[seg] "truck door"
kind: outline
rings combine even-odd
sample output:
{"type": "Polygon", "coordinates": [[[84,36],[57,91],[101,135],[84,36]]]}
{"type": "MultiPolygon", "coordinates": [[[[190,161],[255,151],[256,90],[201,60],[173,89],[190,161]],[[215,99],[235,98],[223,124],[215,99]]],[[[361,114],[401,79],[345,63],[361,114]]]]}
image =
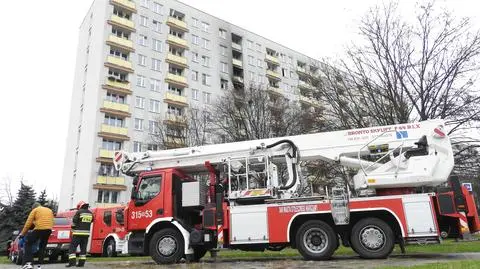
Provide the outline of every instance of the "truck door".
{"type": "Polygon", "coordinates": [[[152,171],[141,175],[136,186],[132,192],[132,198],[128,210],[127,222],[128,230],[145,230],[152,220],[157,218],[161,218],[165,216],[164,197],[165,173],[163,172],[152,171]]]}

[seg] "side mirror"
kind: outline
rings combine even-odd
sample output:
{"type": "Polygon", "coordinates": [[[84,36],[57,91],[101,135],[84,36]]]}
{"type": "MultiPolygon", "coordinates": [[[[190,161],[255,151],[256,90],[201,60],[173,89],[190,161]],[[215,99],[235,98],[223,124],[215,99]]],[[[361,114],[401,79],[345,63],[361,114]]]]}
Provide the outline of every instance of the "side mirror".
{"type": "Polygon", "coordinates": [[[133,188],[131,194],[131,198],[132,200],[136,200],[138,197],[138,192],[134,189],[136,188],[133,188]]]}

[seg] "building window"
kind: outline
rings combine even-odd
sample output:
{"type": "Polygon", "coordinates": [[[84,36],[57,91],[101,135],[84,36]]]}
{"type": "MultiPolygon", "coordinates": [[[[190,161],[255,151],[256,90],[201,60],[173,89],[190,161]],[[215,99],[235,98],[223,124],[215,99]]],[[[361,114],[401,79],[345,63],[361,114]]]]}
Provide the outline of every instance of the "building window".
{"type": "Polygon", "coordinates": [[[255,73],[253,71],[249,71],[249,78],[251,81],[255,81],[254,80],[255,73]]]}
{"type": "Polygon", "coordinates": [[[108,164],[105,163],[101,164],[99,168],[98,175],[102,176],[106,176],[117,177],[119,176],[119,171],[116,170],[113,164],[108,164]]]}
{"type": "Polygon", "coordinates": [[[192,17],[192,26],[196,28],[198,28],[199,24],[199,23],[198,19],[192,17]]]}
{"type": "Polygon", "coordinates": [[[148,9],[148,0],[141,0],[141,6],[143,7],[147,7],[148,9]]]}
{"type": "Polygon", "coordinates": [[[137,75],[137,86],[144,87],[146,86],[146,79],[145,77],[141,75],[137,75]]]}
{"type": "Polygon", "coordinates": [[[204,22],[202,22],[202,31],[207,32],[208,34],[209,30],[209,26],[210,26],[208,23],[204,22]]]}
{"type": "Polygon", "coordinates": [[[254,42],[250,40],[247,40],[247,47],[248,49],[252,49],[253,51],[254,46],[254,42]]]}
{"type": "Polygon", "coordinates": [[[125,96],[120,95],[112,93],[107,92],[106,100],[116,103],[119,103],[124,104],[125,102],[125,96]]]}
{"type": "Polygon", "coordinates": [[[248,56],[248,62],[249,64],[254,66],[255,64],[255,58],[252,56],[248,56]]]}
{"type": "Polygon", "coordinates": [[[257,66],[259,67],[263,67],[263,61],[261,59],[257,59],[257,66]]]}
{"type": "Polygon", "coordinates": [[[159,33],[163,32],[161,30],[162,26],[161,22],[155,20],[154,19],[152,23],[153,25],[153,30],[158,33],[159,33]]]}
{"type": "Polygon", "coordinates": [[[102,149],[108,150],[111,151],[120,150],[122,145],[121,142],[116,141],[112,141],[104,139],[102,141],[102,149]]]}
{"type": "Polygon", "coordinates": [[[228,80],[221,79],[220,83],[222,91],[223,90],[227,90],[228,88],[228,80]]]}
{"type": "Polygon", "coordinates": [[[256,50],[259,52],[261,52],[261,44],[257,43],[256,44],[256,50]]]}
{"type": "Polygon", "coordinates": [[[162,43],[161,41],[156,39],[152,39],[152,47],[154,51],[162,52],[163,48],[162,43]]]}
{"type": "Polygon", "coordinates": [[[199,100],[199,90],[197,89],[192,89],[192,99],[195,100],[199,100]]]}
{"type": "Polygon", "coordinates": [[[153,12],[158,13],[156,14],[160,14],[162,13],[162,9],[164,7],[160,4],[156,2],[153,2],[153,12]]]}
{"type": "Polygon", "coordinates": [[[144,46],[148,45],[147,44],[147,36],[139,34],[138,39],[138,44],[144,46]]]}
{"type": "Polygon", "coordinates": [[[133,152],[141,152],[142,150],[142,143],[137,141],[134,141],[133,144],[133,152]]]}
{"type": "Polygon", "coordinates": [[[202,84],[208,86],[210,86],[210,78],[211,78],[210,76],[206,74],[202,74],[202,84]]]}
{"type": "Polygon", "coordinates": [[[152,99],[150,99],[149,107],[150,111],[151,112],[155,113],[159,113],[160,111],[160,101],[152,99]]]}
{"type": "Polygon", "coordinates": [[[146,65],[146,56],[139,54],[138,55],[138,64],[144,66],[146,65]]]}
{"type": "Polygon", "coordinates": [[[161,61],[157,59],[152,58],[152,70],[156,71],[160,71],[161,69],[161,61]]]}
{"type": "Polygon", "coordinates": [[[283,77],[287,77],[288,71],[287,73],[287,69],[283,68],[282,69],[282,75],[283,77]]]}
{"type": "Polygon", "coordinates": [[[158,151],[159,149],[158,145],[156,144],[148,144],[147,146],[147,150],[152,151],[158,151]]]}
{"type": "Polygon", "coordinates": [[[111,126],[118,127],[123,127],[123,121],[125,121],[121,118],[118,118],[114,116],[105,115],[104,120],[104,124],[111,126]]]}
{"type": "Polygon", "coordinates": [[[206,104],[210,104],[211,102],[211,93],[205,92],[203,92],[203,103],[206,104]]]}
{"type": "Polygon", "coordinates": [[[202,65],[206,67],[209,67],[210,66],[209,62],[210,64],[210,58],[207,56],[202,56],[202,65]]]}
{"type": "Polygon", "coordinates": [[[192,71],[191,74],[191,79],[194,81],[198,81],[198,71],[192,71]]]}
{"type": "MultiPolygon", "coordinates": [[[[121,52],[118,50],[114,49],[110,49],[110,55],[111,55],[115,57],[120,58],[124,60],[127,60],[128,59],[128,55],[125,53],[121,52]]],[[[88,65],[85,65],[85,69],[86,67],[88,65]]]]}
{"type": "Polygon", "coordinates": [[[225,73],[228,73],[228,64],[224,62],[221,62],[221,71],[225,73]]]}
{"type": "Polygon", "coordinates": [[[219,32],[219,37],[225,39],[226,39],[227,33],[228,32],[224,29],[221,29],[220,27],[219,32]]]}
{"type": "Polygon", "coordinates": [[[118,191],[102,190],[98,190],[97,202],[100,203],[117,203],[118,201],[119,192],[118,191]]]}
{"type": "Polygon", "coordinates": [[[294,72],[292,71],[290,71],[290,78],[294,78],[294,72]]]}
{"type": "Polygon", "coordinates": [[[260,74],[258,74],[258,83],[263,83],[264,80],[264,76],[263,76],[260,74]]]}
{"type": "Polygon", "coordinates": [[[227,47],[222,45],[220,45],[220,47],[221,55],[226,56],[227,54],[227,47]]]}
{"type": "Polygon", "coordinates": [[[195,35],[192,34],[192,43],[196,45],[199,45],[199,37],[195,35]]]}
{"type": "Polygon", "coordinates": [[[159,132],[159,123],[156,121],[149,120],[149,133],[154,134],[158,134],[159,132]]]}
{"type": "Polygon", "coordinates": [[[138,96],[136,96],[135,99],[135,107],[137,108],[144,109],[145,105],[145,98],[138,96]]]}
{"type": "Polygon", "coordinates": [[[208,39],[202,38],[202,47],[206,49],[209,49],[210,45],[210,41],[208,39]]]}
{"type": "Polygon", "coordinates": [[[143,119],[135,118],[134,122],[134,126],[135,130],[139,130],[139,131],[143,130],[143,119]]]}
{"type": "Polygon", "coordinates": [[[198,53],[194,52],[192,52],[192,60],[193,62],[197,62],[197,64],[199,60],[198,59],[198,55],[199,57],[198,53]]]}
{"type": "Polygon", "coordinates": [[[145,16],[140,16],[140,25],[146,27],[148,27],[148,18],[145,16]]]}
{"type": "Polygon", "coordinates": [[[160,92],[161,90],[161,81],[156,79],[151,78],[150,81],[151,90],[156,92],[160,92]]]}

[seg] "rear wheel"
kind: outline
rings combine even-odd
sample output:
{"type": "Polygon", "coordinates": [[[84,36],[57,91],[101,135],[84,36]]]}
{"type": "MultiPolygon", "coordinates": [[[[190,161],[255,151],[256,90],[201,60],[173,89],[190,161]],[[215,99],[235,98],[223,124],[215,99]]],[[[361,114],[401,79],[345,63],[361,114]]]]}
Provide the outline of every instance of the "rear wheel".
{"type": "Polygon", "coordinates": [[[20,250],[19,251],[17,254],[17,256],[15,264],[17,265],[21,265],[23,260],[23,252],[24,251],[20,250]]]}
{"type": "Polygon", "coordinates": [[[350,240],[352,248],[363,258],[372,259],[378,259],[387,258],[394,248],[395,239],[391,227],[382,220],[375,218],[365,218],[356,223],[353,227],[350,240]]]}
{"type": "Polygon", "coordinates": [[[197,247],[199,248],[194,248],[193,261],[197,262],[204,257],[207,252],[207,249],[203,247],[197,247]]]}
{"type": "Polygon", "coordinates": [[[297,232],[296,237],[296,244],[298,249],[300,253],[305,259],[310,260],[323,260],[330,259],[334,252],[338,244],[336,234],[331,226],[324,222],[319,220],[311,220],[306,222],[301,226],[297,232]]]}
{"type": "Polygon", "coordinates": [[[69,255],[67,251],[66,251],[62,253],[61,256],[61,262],[64,263],[68,262],[69,260],[69,255]]]}
{"type": "Polygon", "coordinates": [[[49,261],[50,263],[54,263],[58,261],[58,259],[59,255],[57,254],[53,254],[49,256],[49,261]]]}
{"type": "Polygon", "coordinates": [[[113,238],[109,238],[105,243],[103,249],[103,256],[106,257],[115,257],[117,256],[115,240],[113,238]]]}
{"type": "Polygon", "coordinates": [[[175,263],[179,262],[184,255],[184,243],[183,238],[179,231],[175,229],[171,228],[167,228],[156,232],[150,241],[149,250],[150,250],[150,254],[154,261],[158,264],[168,264],[175,263]]]}

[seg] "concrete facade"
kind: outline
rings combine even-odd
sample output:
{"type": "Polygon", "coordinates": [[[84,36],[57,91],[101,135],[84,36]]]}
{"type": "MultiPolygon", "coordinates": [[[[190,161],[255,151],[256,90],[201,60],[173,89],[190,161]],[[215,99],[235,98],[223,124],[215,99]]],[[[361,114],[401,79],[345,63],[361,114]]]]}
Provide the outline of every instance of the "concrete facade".
{"type": "Polygon", "coordinates": [[[175,0],[95,0],[80,27],[76,66],[59,209],[63,210],[74,207],[79,200],[87,201],[93,206],[107,206],[128,202],[131,182],[111,169],[111,158],[114,150],[120,149],[131,151],[153,149],[149,144],[149,126],[171,117],[175,119],[184,115],[186,110],[193,107],[200,108],[211,103],[219,96],[236,85],[260,84],[274,94],[282,95],[291,100],[297,100],[308,108],[318,106],[318,102],[311,97],[312,85],[305,79],[320,63],[316,60],[175,0]],[[222,89],[222,79],[228,88],[222,89]]]}

